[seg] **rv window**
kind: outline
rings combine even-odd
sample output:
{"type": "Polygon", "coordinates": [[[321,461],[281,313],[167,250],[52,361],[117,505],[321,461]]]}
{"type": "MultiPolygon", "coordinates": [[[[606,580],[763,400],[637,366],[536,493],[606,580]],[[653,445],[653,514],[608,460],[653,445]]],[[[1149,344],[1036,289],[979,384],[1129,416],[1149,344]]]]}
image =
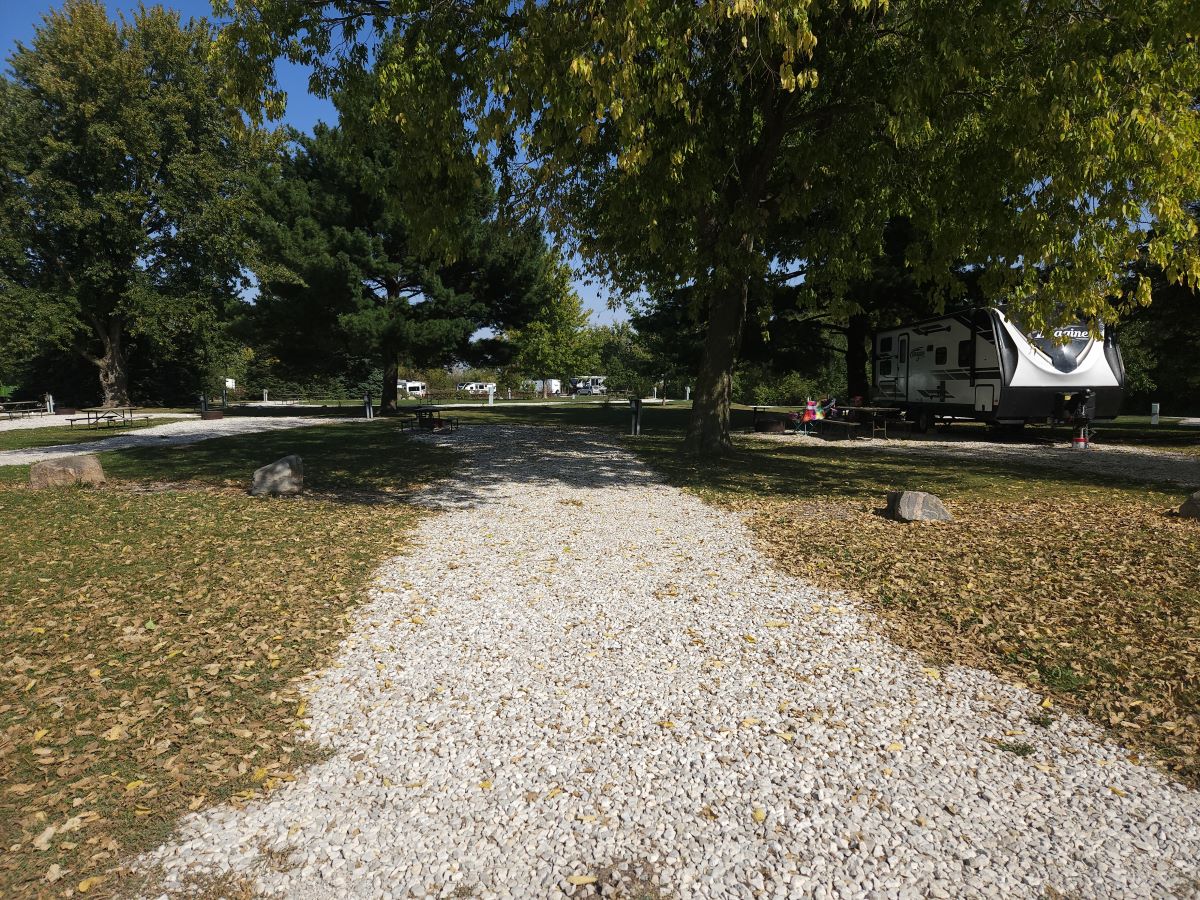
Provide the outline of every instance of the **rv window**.
{"type": "Polygon", "coordinates": [[[935,365],[944,365],[947,360],[947,347],[937,347],[935,353],[935,365]]]}
{"type": "Polygon", "coordinates": [[[879,353],[884,354],[892,353],[892,337],[885,337],[880,339],[879,348],[879,353]]]}
{"type": "Polygon", "coordinates": [[[968,367],[971,363],[972,340],[968,339],[959,342],[958,347],[958,357],[957,364],[961,367],[968,367]]]}
{"type": "Polygon", "coordinates": [[[890,359],[882,360],[879,364],[879,372],[880,376],[887,376],[891,375],[892,369],[892,363],[890,359]]]}

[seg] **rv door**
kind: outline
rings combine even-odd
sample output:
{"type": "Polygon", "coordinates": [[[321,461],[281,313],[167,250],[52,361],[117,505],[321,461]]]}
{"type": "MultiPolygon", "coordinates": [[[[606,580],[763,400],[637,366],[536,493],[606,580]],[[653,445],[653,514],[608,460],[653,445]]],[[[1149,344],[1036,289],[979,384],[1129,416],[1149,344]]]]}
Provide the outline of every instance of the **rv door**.
{"type": "Polygon", "coordinates": [[[908,334],[899,336],[896,362],[897,366],[896,385],[897,399],[908,400],[908,392],[909,340],[908,334]]]}

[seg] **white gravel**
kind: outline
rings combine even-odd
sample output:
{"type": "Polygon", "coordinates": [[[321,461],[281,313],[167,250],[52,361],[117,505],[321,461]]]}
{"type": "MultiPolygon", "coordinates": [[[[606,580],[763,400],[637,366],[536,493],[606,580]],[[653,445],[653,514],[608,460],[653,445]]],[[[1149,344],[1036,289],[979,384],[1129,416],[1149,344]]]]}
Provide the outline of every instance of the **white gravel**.
{"type": "MultiPolygon", "coordinates": [[[[31,429],[68,426],[67,416],[38,414],[40,415],[26,416],[15,418],[0,418],[0,432],[31,429]]],[[[180,413],[144,413],[140,411],[136,415],[152,418],[181,418],[196,414],[180,413]]]]}
{"type": "Polygon", "coordinates": [[[1087,451],[1074,450],[1065,443],[1051,444],[1045,442],[981,440],[951,433],[921,435],[904,433],[899,437],[846,439],[812,435],[751,433],[738,439],[810,446],[826,446],[847,452],[882,452],[906,455],[942,456],[1015,463],[1024,466],[1065,469],[1124,480],[1144,482],[1163,482],[1189,487],[1200,487],[1200,456],[1129,445],[1111,445],[1095,440],[1087,451]]]}
{"type": "Polygon", "coordinates": [[[595,896],[637,872],[679,898],[966,897],[1145,897],[1194,896],[1200,883],[1200,796],[1137,764],[1082,720],[1058,714],[1048,727],[1031,723],[1042,698],[974,669],[932,670],[871,632],[853,601],[783,576],[759,553],[739,519],[659,481],[605,437],[559,430],[474,426],[435,438],[471,454],[456,478],[427,496],[446,510],[419,526],[409,555],[390,561],[333,666],[313,679],[308,705],[312,738],[332,751],[330,759],[246,810],[221,807],[187,817],[175,839],[143,860],[170,894],[197,876],[243,875],[263,893],[299,898],[469,896],[500,897],[595,896]],[[999,748],[996,741],[1029,745],[1027,757],[999,748]],[[572,885],[571,876],[597,876],[596,885],[572,885]]]}
{"type": "Polygon", "coordinates": [[[256,417],[246,416],[205,421],[198,418],[142,428],[87,442],[0,452],[0,466],[13,465],[27,465],[41,461],[82,454],[146,446],[163,446],[189,444],[217,437],[266,431],[288,429],[355,420],[324,417],[256,417]]]}

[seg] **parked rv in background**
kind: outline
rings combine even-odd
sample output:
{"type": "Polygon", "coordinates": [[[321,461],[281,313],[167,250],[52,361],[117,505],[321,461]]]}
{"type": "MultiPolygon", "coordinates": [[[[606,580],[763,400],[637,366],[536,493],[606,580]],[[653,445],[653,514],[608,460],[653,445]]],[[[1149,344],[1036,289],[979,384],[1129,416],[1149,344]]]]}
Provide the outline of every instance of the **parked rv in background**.
{"type": "Polygon", "coordinates": [[[1102,338],[1094,338],[1087,324],[1068,325],[1053,329],[1049,334],[1026,332],[999,308],[970,310],[876,333],[873,348],[873,403],[901,408],[924,431],[940,417],[962,417],[1011,426],[1071,418],[1092,420],[1116,417],[1121,403],[1126,372],[1113,333],[1105,326],[1100,326],[1102,338]]]}
{"type": "Polygon", "coordinates": [[[571,393],[578,395],[599,395],[608,393],[604,383],[607,376],[599,375],[576,376],[570,379],[571,393]]]}
{"type": "Polygon", "coordinates": [[[538,394],[544,396],[554,396],[562,394],[562,383],[560,379],[545,379],[533,381],[533,390],[538,394]]]}
{"type": "Polygon", "coordinates": [[[412,397],[423,397],[427,396],[427,386],[425,382],[400,380],[396,383],[400,394],[412,397]]]}
{"type": "Polygon", "coordinates": [[[465,382],[457,385],[457,391],[473,394],[485,394],[489,392],[489,388],[493,393],[496,389],[496,383],[492,382],[465,382]]]}

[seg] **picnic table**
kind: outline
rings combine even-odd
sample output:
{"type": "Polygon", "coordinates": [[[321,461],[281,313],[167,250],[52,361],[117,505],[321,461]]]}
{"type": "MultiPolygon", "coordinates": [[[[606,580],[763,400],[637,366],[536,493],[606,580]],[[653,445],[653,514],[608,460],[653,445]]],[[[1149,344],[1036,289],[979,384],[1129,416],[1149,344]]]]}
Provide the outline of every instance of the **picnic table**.
{"type": "Polygon", "coordinates": [[[0,403],[0,411],[7,415],[9,419],[14,419],[18,417],[27,416],[46,411],[46,405],[38,401],[5,401],[0,403]]]}
{"type": "Polygon", "coordinates": [[[892,407],[858,406],[839,408],[842,412],[852,415],[854,419],[865,425],[869,425],[872,438],[876,436],[877,432],[882,432],[883,439],[887,439],[887,423],[901,412],[900,408],[892,407]]]}
{"type": "Polygon", "coordinates": [[[138,419],[149,420],[149,416],[136,416],[137,407],[128,406],[124,407],[110,407],[88,408],[78,410],[81,414],[67,419],[72,428],[78,422],[84,422],[86,427],[95,428],[103,426],[108,427],[120,427],[133,424],[138,419]]]}
{"type": "Polygon", "coordinates": [[[421,430],[438,431],[444,428],[454,431],[460,423],[457,417],[442,416],[443,411],[454,408],[435,405],[423,405],[415,407],[411,410],[415,417],[409,423],[414,427],[421,430]]]}

